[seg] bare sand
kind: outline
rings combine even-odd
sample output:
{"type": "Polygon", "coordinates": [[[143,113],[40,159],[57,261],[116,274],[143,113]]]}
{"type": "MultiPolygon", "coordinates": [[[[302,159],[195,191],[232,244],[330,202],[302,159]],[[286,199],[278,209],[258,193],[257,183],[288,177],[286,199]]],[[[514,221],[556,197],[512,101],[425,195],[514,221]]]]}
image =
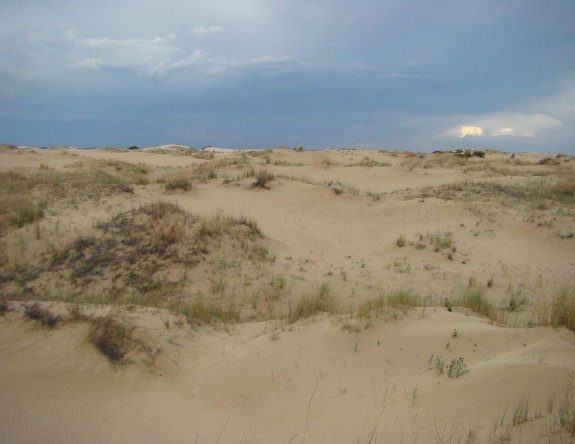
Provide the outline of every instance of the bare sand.
{"type": "Polygon", "coordinates": [[[136,150],[21,149],[0,151],[0,172],[3,181],[0,271],[5,313],[0,318],[0,442],[308,442],[312,443],[385,442],[573,442],[575,414],[575,333],[562,325],[553,327],[552,313],[561,291],[575,307],[575,204],[573,198],[575,160],[565,156],[487,152],[485,158],[356,150],[298,151],[284,148],[247,152],[214,148],[196,152],[177,145],[136,150]],[[130,329],[135,347],[122,362],[113,363],[90,340],[91,323],[107,314],[130,329]],[[51,329],[23,315],[35,300],[62,320],[51,329]],[[481,313],[462,303],[462,297],[475,292],[491,305],[481,313]],[[323,292],[329,302],[296,317],[296,309],[323,292]],[[159,201],[177,205],[169,217],[145,212],[159,201]],[[213,307],[210,321],[204,319],[190,308],[196,300],[213,307]],[[18,201],[42,206],[42,217],[28,217],[18,201]],[[414,303],[392,304],[390,294],[409,294],[414,303]],[[254,185],[264,171],[269,174],[260,187],[254,185]],[[74,306],[83,314],[75,319],[70,313],[74,306]]]}

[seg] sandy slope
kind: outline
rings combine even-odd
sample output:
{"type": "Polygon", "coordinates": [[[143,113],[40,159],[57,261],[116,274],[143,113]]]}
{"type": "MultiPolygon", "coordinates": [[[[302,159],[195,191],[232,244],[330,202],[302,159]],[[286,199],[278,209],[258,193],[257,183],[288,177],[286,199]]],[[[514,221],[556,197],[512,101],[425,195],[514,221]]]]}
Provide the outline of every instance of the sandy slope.
{"type": "MultiPolygon", "coordinates": [[[[387,290],[411,289],[436,307],[386,311],[372,320],[348,319],[347,315],[320,315],[291,324],[276,320],[192,328],[172,314],[156,309],[115,309],[119,316],[160,352],[152,366],[141,362],[115,367],[88,342],[88,323],[70,322],[50,330],[23,318],[24,302],[10,302],[11,311],[0,318],[0,442],[8,442],[324,442],[572,442],[566,428],[557,425],[558,411],[564,400],[572,410],[575,366],[575,334],[567,329],[503,327],[461,308],[448,313],[442,302],[468,286],[470,279],[484,286],[491,277],[495,284],[484,292],[497,307],[508,307],[512,294],[524,302],[520,311],[507,313],[509,324],[521,327],[564,285],[572,285],[575,274],[575,240],[559,235],[575,231],[572,208],[541,210],[484,199],[467,201],[417,196],[419,190],[468,180],[507,183],[554,178],[552,168],[574,168],[572,160],[555,167],[536,164],[546,155],[517,155],[523,164],[509,164],[509,154],[489,153],[486,164],[475,158],[464,164],[427,155],[420,159],[404,154],[361,151],[296,152],[285,148],[247,156],[253,167],[277,174],[269,189],[252,190],[250,177],[226,183],[219,179],[195,183],[190,191],[167,192],[155,180],[214,160],[241,158],[241,152],[214,149],[210,158],[173,153],[25,149],[0,153],[0,173],[38,167],[67,171],[80,161],[109,160],[148,165],[150,184],[135,185],[133,194],[114,194],[97,201],[54,202],[36,230],[30,225],[7,232],[1,243],[8,265],[26,261],[33,264],[77,236],[97,233],[97,223],[126,210],[159,200],[174,202],[189,213],[244,215],[258,222],[275,262],[262,266],[262,283],[281,275],[287,287],[276,302],[262,297],[251,315],[259,319],[271,303],[279,312],[326,282],[342,307],[354,306],[387,290]],[[433,247],[415,248],[420,235],[449,233],[456,249],[436,252],[433,247]],[[462,356],[470,372],[457,379],[436,372],[437,356],[446,364],[462,356]],[[367,156],[383,165],[370,167],[352,166],[367,156]],[[522,421],[512,419],[526,402],[528,406],[522,421]],[[395,242],[403,234],[409,243],[400,249],[395,242]],[[333,188],[346,188],[340,195],[333,188]]],[[[246,314],[255,303],[243,299],[257,288],[242,277],[227,287],[246,314]]],[[[214,274],[215,261],[189,270],[190,285],[209,291],[208,278],[214,274]]],[[[233,177],[248,168],[231,164],[218,170],[233,177]]],[[[49,309],[66,314],[62,303],[47,303],[49,309]]],[[[85,313],[101,314],[102,308],[85,306],[85,313]]]]}
{"type": "Polygon", "coordinates": [[[503,329],[476,317],[428,308],[423,316],[420,309],[397,321],[376,320],[368,330],[350,334],[330,318],[318,319],[277,330],[265,323],[242,324],[225,331],[207,327],[195,332],[175,327],[166,331],[156,315],[148,313],[127,314],[145,325],[164,350],[153,369],[135,365],[115,369],[85,341],[83,325],[72,325],[48,332],[20,319],[21,313],[13,313],[2,319],[2,379],[2,442],[35,442],[40,436],[49,442],[196,442],[275,442],[368,442],[375,429],[376,442],[446,442],[451,434],[464,443],[470,433],[481,443],[504,434],[515,408],[522,401],[528,401],[531,415],[540,410],[543,418],[513,429],[513,435],[519,442],[541,442],[549,433],[546,406],[550,396],[558,404],[571,379],[575,361],[573,333],[544,329],[503,329]],[[464,355],[470,372],[457,380],[437,375],[428,359],[433,355],[449,360],[464,355]],[[452,338],[453,329],[458,330],[458,338],[452,338]]]}

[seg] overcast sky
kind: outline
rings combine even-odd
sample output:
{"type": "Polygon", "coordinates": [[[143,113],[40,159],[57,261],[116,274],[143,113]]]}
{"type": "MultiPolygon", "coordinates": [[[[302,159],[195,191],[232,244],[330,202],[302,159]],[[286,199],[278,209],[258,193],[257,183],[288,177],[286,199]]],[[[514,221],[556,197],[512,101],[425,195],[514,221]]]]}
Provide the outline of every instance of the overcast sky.
{"type": "Polygon", "coordinates": [[[246,148],[302,145],[309,149],[356,147],[421,150],[467,147],[488,147],[520,151],[548,151],[575,154],[575,0],[354,0],[173,0],[167,1],[137,0],[0,0],[0,142],[22,145],[115,146],[148,146],[175,142],[201,148],[206,145],[246,148]]]}

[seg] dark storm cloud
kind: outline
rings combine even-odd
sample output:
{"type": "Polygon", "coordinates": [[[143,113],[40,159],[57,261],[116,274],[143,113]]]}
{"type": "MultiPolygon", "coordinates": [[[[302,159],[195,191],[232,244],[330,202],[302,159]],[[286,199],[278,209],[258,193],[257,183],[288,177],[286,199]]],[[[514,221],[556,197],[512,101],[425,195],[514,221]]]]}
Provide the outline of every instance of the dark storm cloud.
{"type": "Polygon", "coordinates": [[[575,29],[575,4],[571,1],[472,1],[468,2],[386,1],[289,1],[267,2],[259,0],[176,2],[139,1],[101,2],[19,0],[0,4],[0,135],[4,141],[24,144],[117,145],[175,143],[262,147],[284,144],[303,144],[310,147],[347,146],[429,149],[439,146],[489,145],[506,149],[553,149],[573,152],[575,113],[575,29]]]}

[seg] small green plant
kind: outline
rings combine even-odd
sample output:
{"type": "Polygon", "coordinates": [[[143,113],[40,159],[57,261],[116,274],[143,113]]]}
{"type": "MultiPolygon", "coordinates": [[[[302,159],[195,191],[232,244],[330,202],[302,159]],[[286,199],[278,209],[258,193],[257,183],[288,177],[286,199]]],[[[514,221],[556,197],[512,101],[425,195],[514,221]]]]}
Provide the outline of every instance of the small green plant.
{"type": "Polygon", "coordinates": [[[452,307],[451,303],[447,297],[444,300],[444,305],[446,309],[450,312],[452,312],[452,307]]]}
{"type": "Polygon", "coordinates": [[[443,375],[443,374],[445,370],[445,362],[443,358],[439,356],[436,356],[435,361],[435,368],[437,375],[443,375]]]}
{"type": "Polygon", "coordinates": [[[458,378],[469,372],[468,368],[464,361],[464,358],[460,357],[460,358],[452,360],[447,370],[447,374],[449,378],[458,378]]]}

